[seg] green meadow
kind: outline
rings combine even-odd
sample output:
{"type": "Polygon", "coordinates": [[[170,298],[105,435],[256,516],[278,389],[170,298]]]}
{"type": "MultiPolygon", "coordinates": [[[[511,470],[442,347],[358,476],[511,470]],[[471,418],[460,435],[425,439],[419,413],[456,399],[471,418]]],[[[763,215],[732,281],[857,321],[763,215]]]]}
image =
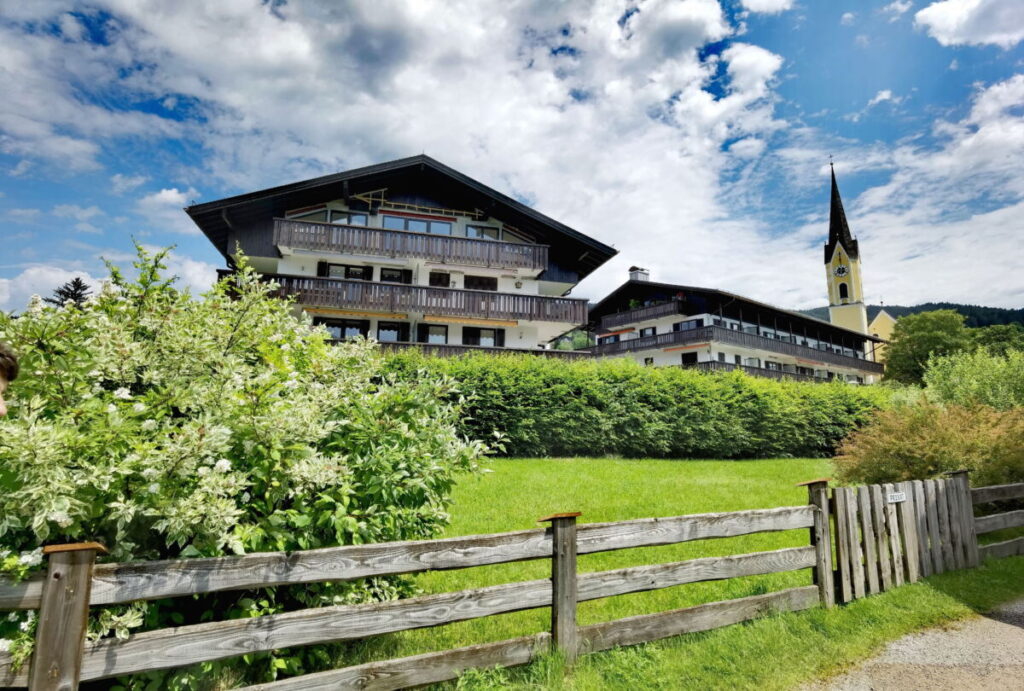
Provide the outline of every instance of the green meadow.
{"type": "MultiPolygon", "coordinates": [[[[582,657],[570,675],[553,655],[520,669],[471,671],[451,687],[470,689],[511,688],[536,689],[635,689],[786,688],[836,672],[868,656],[885,643],[911,631],[968,617],[1024,593],[1024,557],[992,562],[974,571],[950,573],[827,611],[821,609],[778,615],[735,626],[582,657]]],[[[805,504],[807,491],[796,483],[829,475],[829,462],[821,459],[788,459],[745,461],[584,459],[497,459],[490,462],[490,472],[462,479],[457,487],[446,537],[536,528],[538,518],[556,512],[581,511],[580,523],[805,504]]],[[[405,656],[522,636],[548,630],[549,610],[539,609],[375,638],[357,645],[338,665],[405,656]]],[[[579,612],[580,625],[768,592],[811,583],[810,570],[694,584],[582,603],[579,612]]],[[[806,529],[580,556],[580,572],[807,545],[806,529]]],[[[534,561],[424,574],[415,581],[426,594],[549,577],[547,561],[534,561]]]]}

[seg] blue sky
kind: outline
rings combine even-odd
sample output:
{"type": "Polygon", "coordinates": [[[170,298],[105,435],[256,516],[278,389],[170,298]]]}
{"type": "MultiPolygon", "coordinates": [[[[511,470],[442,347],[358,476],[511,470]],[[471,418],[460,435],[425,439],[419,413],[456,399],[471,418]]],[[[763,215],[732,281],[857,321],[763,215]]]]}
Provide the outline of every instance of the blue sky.
{"type": "Polygon", "coordinates": [[[896,305],[941,300],[1014,307],[1024,304],[1018,247],[1024,235],[1024,4],[1017,0],[907,0],[864,2],[793,0],[498,1],[173,3],[138,0],[0,2],[0,309],[14,310],[77,274],[93,282],[104,275],[102,257],[121,263],[130,260],[132,238],[151,246],[177,245],[170,268],[196,291],[208,285],[223,262],[180,209],[185,205],[423,152],[620,249],[620,255],[581,284],[574,294],[596,299],[624,280],[628,265],[648,266],[657,280],[721,288],[789,307],[805,308],[826,302],[821,246],[827,230],[828,158],[833,155],[853,232],[861,241],[867,299],[896,305]]]}

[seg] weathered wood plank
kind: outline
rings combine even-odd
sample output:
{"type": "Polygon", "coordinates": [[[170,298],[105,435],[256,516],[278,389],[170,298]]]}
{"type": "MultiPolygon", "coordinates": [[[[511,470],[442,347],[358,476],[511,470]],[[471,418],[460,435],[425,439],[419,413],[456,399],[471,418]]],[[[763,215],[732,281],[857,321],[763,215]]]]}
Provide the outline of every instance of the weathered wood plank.
{"type": "Polygon", "coordinates": [[[1024,483],[1009,484],[980,487],[971,489],[972,502],[975,504],[1015,499],[1024,498],[1024,483]]]}
{"type": "Polygon", "coordinates": [[[1024,537],[1019,537],[1010,540],[984,545],[979,548],[980,555],[982,559],[991,557],[994,558],[1003,558],[1013,556],[1024,556],[1024,537]]]}
{"type": "Polygon", "coordinates": [[[832,548],[829,509],[828,480],[811,482],[807,484],[808,494],[808,502],[818,509],[815,516],[815,524],[810,530],[811,545],[815,548],[815,565],[812,576],[819,589],[819,598],[822,605],[827,608],[833,607],[835,603],[835,587],[832,563],[832,548]]]}
{"type": "Polygon", "coordinates": [[[0,610],[38,609],[42,598],[43,586],[45,582],[45,575],[40,574],[30,579],[19,583],[15,583],[0,577],[0,610]]]}
{"type": "Polygon", "coordinates": [[[917,526],[913,489],[911,482],[902,482],[895,485],[897,491],[903,492],[906,496],[906,500],[896,505],[898,517],[900,534],[904,549],[904,559],[906,567],[906,581],[910,583],[918,582],[920,575],[920,569],[917,526]]]}
{"type": "Polygon", "coordinates": [[[889,536],[882,487],[876,484],[870,486],[871,493],[873,526],[877,543],[882,589],[888,591],[893,585],[893,571],[889,536]]]}
{"type": "Polygon", "coordinates": [[[888,501],[888,495],[896,490],[892,483],[885,483],[883,487],[887,530],[889,537],[891,553],[894,585],[899,587],[905,583],[905,570],[903,549],[899,527],[896,505],[888,501]]]}
{"type": "Polygon", "coordinates": [[[963,512],[960,505],[960,489],[957,481],[953,478],[947,478],[941,481],[945,484],[946,497],[949,506],[950,522],[954,560],[958,569],[962,569],[967,567],[965,536],[963,530],[963,512]]]}
{"type": "Polygon", "coordinates": [[[755,533],[781,531],[812,527],[814,523],[814,506],[804,505],[800,506],[722,513],[699,514],[675,517],[642,519],[610,523],[583,524],[578,527],[578,554],[584,554],[647,546],[666,545],[702,539],[731,537],[755,533]]]}
{"type": "Polygon", "coordinates": [[[833,493],[833,512],[836,524],[836,542],[840,587],[839,595],[842,603],[847,603],[853,600],[852,575],[851,560],[850,556],[852,547],[849,541],[849,531],[847,525],[849,515],[846,506],[846,494],[842,488],[834,488],[833,493]]]}
{"type": "Polygon", "coordinates": [[[915,480],[910,483],[912,489],[915,507],[915,515],[918,544],[918,560],[921,576],[927,579],[932,573],[932,562],[929,544],[929,535],[927,521],[927,506],[925,500],[923,483],[919,480],[915,480]]]}
{"type": "Polygon", "coordinates": [[[474,668],[511,667],[526,664],[548,650],[551,640],[550,634],[543,633],[510,640],[366,664],[300,676],[275,682],[246,687],[243,691],[334,691],[357,688],[362,691],[391,691],[456,679],[464,671],[474,668]]]}
{"type": "Polygon", "coordinates": [[[848,529],[850,533],[849,537],[851,545],[851,571],[855,598],[862,598],[866,595],[865,578],[865,571],[863,563],[863,548],[858,526],[856,497],[853,488],[843,488],[846,495],[846,503],[848,515],[848,529]]]}
{"type": "Polygon", "coordinates": [[[974,521],[977,534],[982,534],[1004,529],[1024,526],[1024,510],[1018,510],[976,518],[974,521]]]}
{"type": "Polygon", "coordinates": [[[973,502],[971,497],[968,471],[962,470],[951,474],[950,480],[956,488],[959,512],[959,520],[963,544],[964,562],[966,568],[972,568],[978,566],[980,562],[978,547],[977,536],[974,525],[974,515],[973,502]]]}
{"type": "Polygon", "coordinates": [[[926,518],[928,526],[930,549],[932,560],[932,573],[937,574],[945,572],[945,564],[944,551],[942,545],[942,534],[940,528],[937,491],[935,480],[925,480],[924,486],[926,505],[926,518]]]}
{"type": "Polygon", "coordinates": [[[12,668],[13,660],[12,654],[4,651],[0,651],[0,688],[22,688],[27,687],[28,681],[28,675],[27,671],[28,663],[26,663],[23,669],[16,671],[12,668]]]}
{"type": "Polygon", "coordinates": [[[43,594],[29,676],[29,688],[33,691],[75,691],[80,680],[81,658],[87,627],[92,569],[98,551],[107,552],[102,546],[94,543],[80,545],[62,546],[56,550],[43,549],[48,558],[47,581],[43,594]]]}
{"type": "Polygon", "coordinates": [[[876,594],[880,592],[879,569],[877,546],[874,533],[871,508],[870,489],[866,486],[861,486],[856,489],[860,518],[860,522],[863,538],[865,558],[864,568],[866,572],[869,594],[876,594]]]}
{"type": "Polygon", "coordinates": [[[953,542],[948,500],[946,496],[946,482],[936,479],[935,484],[940,536],[944,565],[944,570],[953,570],[957,568],[953,547],[953,542]]]}
{"type": "Polygon", "coordinates": [[[689,608],[626,618],[585,627],[580,632],[585,651],[600,651],[620,646],[636,644],[682,634],[714,629],[777,612],[797,611],[810,608],[818,603],[817,586],[805,586],[767,594],[707,604],[689,608]]]}

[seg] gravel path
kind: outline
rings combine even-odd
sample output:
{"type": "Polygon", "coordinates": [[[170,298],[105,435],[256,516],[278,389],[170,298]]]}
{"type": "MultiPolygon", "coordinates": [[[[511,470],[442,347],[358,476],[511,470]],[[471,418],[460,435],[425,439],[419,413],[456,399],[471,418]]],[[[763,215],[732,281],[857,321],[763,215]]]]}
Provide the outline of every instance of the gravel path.
{"type": "Polygon", "coordinates": [[[948,630],[931,630],[906,636],[892,643],[878,656],[846,674],[805,688],[809,691],[896,691],[947,689],[1024,690],[1024,598],[1002,606],[988,615],[967,620],[948,630]]]}

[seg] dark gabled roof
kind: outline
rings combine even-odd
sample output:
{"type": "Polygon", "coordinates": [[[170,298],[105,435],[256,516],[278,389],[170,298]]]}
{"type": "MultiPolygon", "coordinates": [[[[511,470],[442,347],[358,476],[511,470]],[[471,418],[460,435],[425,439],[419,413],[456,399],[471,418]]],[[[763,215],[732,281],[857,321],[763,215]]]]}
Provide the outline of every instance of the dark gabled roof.
{"type": "Polygon", "coordinates": [[[856,259],[859,255],[858,242],[852,236],[848,224],[837,184],[833,165],[831,173],[831,191],[829,229],[829,238],[825,248],[825,264],[830,262],[837,244],[841,244],[851,259],[856,259]]]}
{"type": "Polygon", "coordinates": [[[722,290],[641,280],[628,280],[590,308],[589,313],[589,321],[593,324],[601,317],[611,312],[615,302],[619,299],[647,294],[654,292],[681,293],[685,295],[701,295],[714,297],[727,304],[738,302],[749,306],[753,309],[775,314],[805,326],[821,329],[826,329],[874,342],[884,342],[884,339],[843,327],[794,311],[774,306],[722,290]]]}
{"type": "Polygon", "coordinates": [[[186,207],[185,211],[226,258],[229,253],[228,240],[230,229],[250,222],[283,214],[284,210],[303,207],[381,187],[403,175],[423,173],[450,187],[454,184],[469,200],[477,202],[476,207],[511,223],[527,226],[539,232],[544,243],[551,245],[553,254],[558,254],[583,278],[616,254],[616,250],[561,223],[512,198],[493,189],[425,155],[418,155],[186,207]]]}

